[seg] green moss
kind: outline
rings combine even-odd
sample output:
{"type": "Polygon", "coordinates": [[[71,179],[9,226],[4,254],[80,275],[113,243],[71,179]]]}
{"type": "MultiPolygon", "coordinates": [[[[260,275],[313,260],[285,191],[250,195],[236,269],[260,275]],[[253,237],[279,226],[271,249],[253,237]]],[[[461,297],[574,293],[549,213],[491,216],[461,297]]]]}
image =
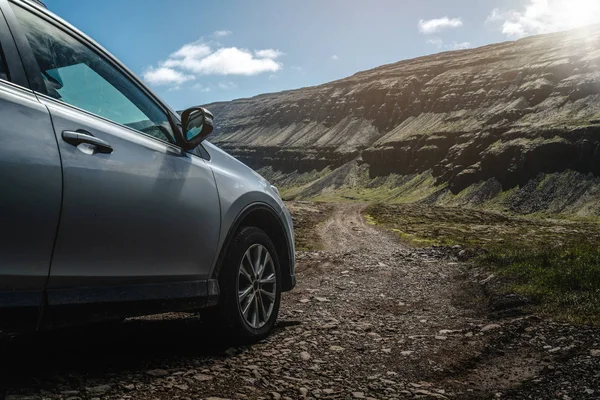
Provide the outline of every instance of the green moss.
{"type": "Polygon", "coordinates": [[[420,247],[431,246],[439,243],[435,240],[431,239],[421,238],[413,234],[407,233],[402,231],[398,229],[392,228],[391,231],[397,233],[401,240],[405,241],[408,244],[416,247],[420,247]]]}
{"type": "Polygon", "coordinates": [[[498,154],[505,152],[508,147],[513,147],[517,146],[519,147],[528,148],[535,147],[541,145],[561,142],[568,143],[567,140],[559,136],[555,136],[551,138],[547,139],[538,135],[537,137],[531,138],[522,137],[505,141],[498,141],[494,142],[491,146],[489,146],[487,151],[498,154]]]}
{"type": "Polygon", "coordinates": [[[538,184],[536,188],[538,190],[542,190],[546,184],[550,181],[551,177],[551,174],[545,174],[543,178],[538,184]]]}
{"type": "Polygon", "coordinates": [[[377,221],[370,215],[369,214],[365,214],[364,217],[366,221],[369,225],[377,225],[377,221]]]}
{"type": "Polygon", "coordinates": [[[389,204],[377,204],[367,207],[367,213],[378,225],[389,229],[398,235],[399,239],[412,246],[451,245],[459,244],[469,248],[480,248],[485,249],[477,262],[500,275],[507,281],[505,290],[523,294],[532,300],[536,311],[548,314],[558,319],[570,322],[600,324],[600,224],[569,219],[512,216],[496,212],[454,207],[446,207],[412,204],[393,205],[389,204]]]}
{"type": "Polygon", "coordinates": [[[600,325],[600,247],[587,244],[572,244],[555,247],[551,246],[532,247],[513,244],[492,247],[479,261],[508,279],[507,289],[525,296],[531,300],[538,311],[568,322],[600,325]]]}

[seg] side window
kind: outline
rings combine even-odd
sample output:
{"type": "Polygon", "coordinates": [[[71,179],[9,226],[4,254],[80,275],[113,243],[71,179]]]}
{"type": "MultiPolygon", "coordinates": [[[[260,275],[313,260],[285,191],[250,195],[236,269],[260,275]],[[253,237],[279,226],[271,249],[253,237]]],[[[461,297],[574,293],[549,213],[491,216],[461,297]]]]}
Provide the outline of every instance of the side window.
{"type": "Polygon", "coordinates": [[[164,141],[174,143],[174,136],[166,113],[141,90],[114,66],[97,53],[70,35],[34,14],[16,5],[11,5],[24,30],[38,64],[49,95],[64,102],[115,122],[132,128],[164,141]]]}
{"type": "Polygon", "coordinates": [[[9,79],[7,66],[6,65],[5,58],[1,46],[0,48],[0,79],[7,80],[9,79]]]}

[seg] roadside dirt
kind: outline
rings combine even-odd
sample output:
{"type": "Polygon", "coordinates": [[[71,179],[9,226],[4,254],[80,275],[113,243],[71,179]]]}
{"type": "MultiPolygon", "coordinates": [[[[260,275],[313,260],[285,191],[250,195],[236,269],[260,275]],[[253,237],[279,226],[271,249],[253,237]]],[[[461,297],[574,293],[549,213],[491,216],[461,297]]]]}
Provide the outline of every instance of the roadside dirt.
{"type": "Polygon", "coordinates": [[[456,260],[452,248],[408,248],[389,233],[366,224],[361,213],[365,205],[350,203],[321,209],[319,204],[291,204],[292,213],[299,214],[309,209],[323,221],[313,230],[325,251],[298,251],[298,287],[283,297],[279,322],[273,334],[260,343],[245,347],[230,347],[210,334],[210,328],[193,315],[177,314],[131,319],[113,327],[74,329],[11,340],[1,354],[8,399],[201,399],[205,398],[268,399],[322,398],[326,399],[481,398],[550,398],[571,399],[600,398],[600,333],[596,330],[557,324],[513,311],[492,320],[485,294],[485,275],[456,260]]]}

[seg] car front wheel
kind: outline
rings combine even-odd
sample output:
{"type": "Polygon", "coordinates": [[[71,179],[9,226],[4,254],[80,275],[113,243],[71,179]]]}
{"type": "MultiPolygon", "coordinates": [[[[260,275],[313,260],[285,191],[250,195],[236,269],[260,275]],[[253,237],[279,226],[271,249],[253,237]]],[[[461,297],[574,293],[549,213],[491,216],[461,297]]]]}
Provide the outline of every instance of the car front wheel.
{"type": "Polygon", "coordinates": [[[279,262],[275,248],[272,242],[265,232],[255,227],[242,227],[235,237],[230,246],[219,276],[220,297],[218,306],[210,313],[219,320],[217,321],[226,335],[245,341],[256,341],[267,335],[274,326],[279,311],[281,292],[281,276],[279,262]]]}

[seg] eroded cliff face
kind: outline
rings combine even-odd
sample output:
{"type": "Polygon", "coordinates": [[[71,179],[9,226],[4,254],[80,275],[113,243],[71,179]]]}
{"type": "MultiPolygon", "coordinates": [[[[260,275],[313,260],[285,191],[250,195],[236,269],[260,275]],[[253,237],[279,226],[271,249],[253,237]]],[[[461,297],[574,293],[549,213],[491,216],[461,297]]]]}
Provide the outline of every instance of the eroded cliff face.
{"type": "Polygon", "coordinates": [[[215,114],[216,128],[212,141],[254,168],[269,166],[282,172],[334,169],[354,160],[367,165],[371,178],[392,174],[409,175],[430,170],[437,184],[447,186],[454,194],[474,184],[494,178],[506,190],[526,183],[540,174],[570,170],[600,176],[600,26],[580,30],[539,36],[468,50],[442,53],[383,66],[323,85],[227,102],[206,105],[215,114]]]}

